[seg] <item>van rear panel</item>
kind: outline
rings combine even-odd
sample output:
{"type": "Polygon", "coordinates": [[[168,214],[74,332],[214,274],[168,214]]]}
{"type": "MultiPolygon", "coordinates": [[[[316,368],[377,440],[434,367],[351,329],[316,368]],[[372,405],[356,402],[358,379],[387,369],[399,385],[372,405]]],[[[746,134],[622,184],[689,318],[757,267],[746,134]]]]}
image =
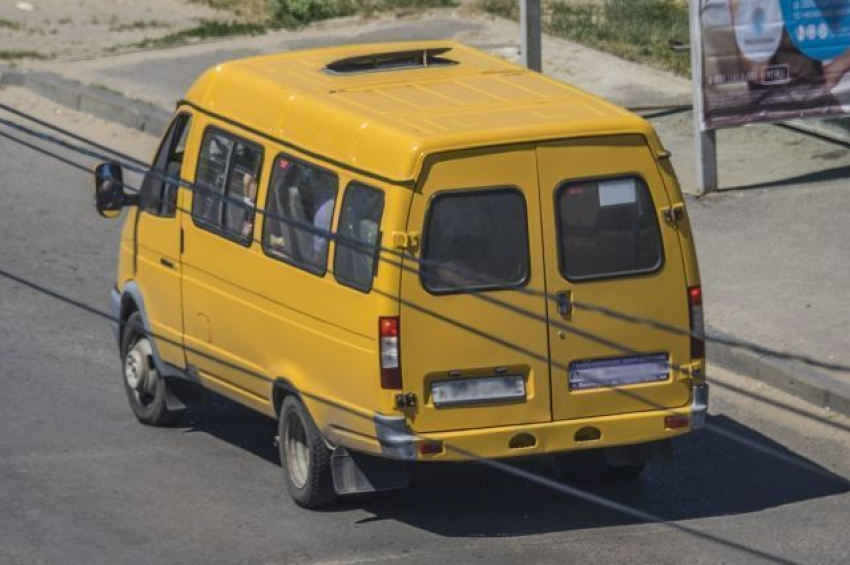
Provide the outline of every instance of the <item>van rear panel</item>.
{"type": "Polygon", "coordinates": [[[680,407],[690,402],[691,380],[681,367],[690,363],[690,338],[634,320],[650,320],[686,330],[690,322],[685,266],[675,226],[664,219],[671,202],[653,154],[642,135],[622,135],[533,144],[504,149],[458,153],[434,160],[423,174],[424,183],[416,190],[408,229],[423,232],[419,258],[406,261],[401,294],[401,356],[405,391],[415,393],[419,402],[410,422],[416,432],[436,432],[586,418],[680,407]]]}

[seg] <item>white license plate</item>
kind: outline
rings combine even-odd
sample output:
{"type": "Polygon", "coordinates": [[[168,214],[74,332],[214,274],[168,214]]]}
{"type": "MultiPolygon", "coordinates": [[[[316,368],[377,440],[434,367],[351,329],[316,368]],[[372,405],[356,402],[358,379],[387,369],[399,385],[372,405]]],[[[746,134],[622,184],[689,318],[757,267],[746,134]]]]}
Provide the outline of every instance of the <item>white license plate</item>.
{"type": "Polygon", "coordinates": [[[670,370],[668,354],[653,354],[647,355],[588,361],[579,361],[571,363],[569,370],[569,385],[571,390],[585,390],[599,388],[607,388],[653,382],[665,381],[669,378],[670,370]]]}
{"type": "Polygon", "coordinates": [[[526,395],[524,380],[523,376],[506,376],[499,377],[432,382],[431,389],[431,397],[435,406],[439,407],[466,404],[524,399],[526,395]]]}

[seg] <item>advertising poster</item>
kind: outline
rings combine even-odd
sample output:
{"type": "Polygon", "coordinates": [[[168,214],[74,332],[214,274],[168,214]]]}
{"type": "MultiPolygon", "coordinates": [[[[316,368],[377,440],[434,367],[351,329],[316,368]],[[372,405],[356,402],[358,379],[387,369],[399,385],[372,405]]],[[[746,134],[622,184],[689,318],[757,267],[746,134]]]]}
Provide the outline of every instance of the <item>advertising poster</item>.
{"type": "Polygon", "coordinates": [[[850,0],[693,0],[700,2],[703,67],[702,85],[703,91],[704,121],[707,127],[715,128],[761,122],[813,117],[837,117],[850,111],[850,0]]]}

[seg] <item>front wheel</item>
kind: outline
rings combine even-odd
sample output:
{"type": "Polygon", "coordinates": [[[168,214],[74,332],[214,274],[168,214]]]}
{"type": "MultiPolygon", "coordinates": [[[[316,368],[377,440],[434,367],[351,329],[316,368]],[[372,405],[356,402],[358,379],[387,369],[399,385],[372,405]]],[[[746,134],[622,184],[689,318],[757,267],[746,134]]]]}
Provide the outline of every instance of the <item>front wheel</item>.
{"type": "Polygon", "coordinates": [[[331,452],[325,444],[318,429],[301,401],[293,396],[287,396],[284,401],[279,414],[279,453],[285,481],[289,493],[299,506],[312,509],[320,508],[331,504],[338,498],[333,485],[331,466],[331,452]]]}
{"type": "Polygon", "coordinates": [[[157,372],[153,357],[153,349],[149,338],[144,329],[141,315],[135,311],[127,320],[122,338],[122,361],[125,390],[132,410],[139,421],[144,424],[154,426],[167,426],[175,423],[184,412],[168,410],[166,402],[166,383],[157,372]]]}

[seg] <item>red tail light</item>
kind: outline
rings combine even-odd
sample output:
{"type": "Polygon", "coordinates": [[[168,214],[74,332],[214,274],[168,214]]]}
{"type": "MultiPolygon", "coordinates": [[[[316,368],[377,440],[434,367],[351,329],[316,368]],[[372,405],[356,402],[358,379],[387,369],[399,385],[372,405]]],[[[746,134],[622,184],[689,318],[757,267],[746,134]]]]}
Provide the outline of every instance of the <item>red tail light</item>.
{"type": "Polygon", "coordinates": [[[705,352],[703,307],[701,287],[697,286],[688,288],[689,310],[690,310],[691,354],[692,359],[703,359],[705,356],[705,352]]]}
{"type": "Polygon", "coordinates": [[[380,363],[381,383],[382,389],[402,389],[402,383],[400,367],[400,323],[398,317],[379,317],[380,363]]]}
{"type": "Polygon", "coordinates": [[[665,428],[670,429],[676,429],[686,427],[689,425],[689,420],[687,416],[681,415],[673,415],[669,416],[666,416],[664,421],[665,423],[665,428]]]}

